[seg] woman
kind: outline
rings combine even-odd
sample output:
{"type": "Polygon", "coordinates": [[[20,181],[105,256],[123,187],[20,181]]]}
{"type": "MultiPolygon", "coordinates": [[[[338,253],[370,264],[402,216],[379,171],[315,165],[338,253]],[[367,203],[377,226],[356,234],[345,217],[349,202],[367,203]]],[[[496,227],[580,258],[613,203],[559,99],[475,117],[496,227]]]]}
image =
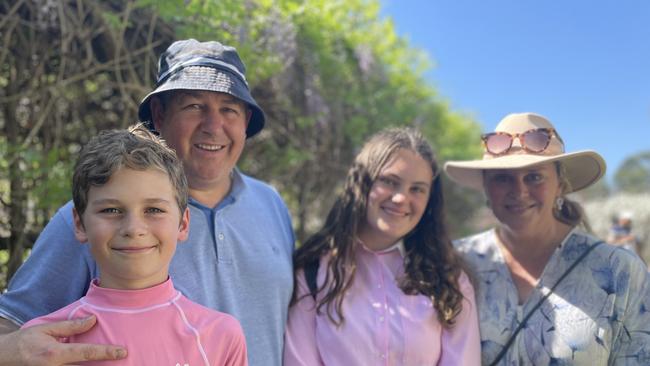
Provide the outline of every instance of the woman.
{"type": "Polygon", "coordinates": [[[349,171],[344,188],[328,215],[323,228],[305,242],[296,252],[294,258],[296,284],[285,336],[285,365],[479,365],[478,323],[472,286],[461,268],[461,262],[448,239],[443,219],[443,200],[438,168],[430,146],[419,133],[411,129],[392,129],[377,134],[366,143],[349,171]]]}
{"type": "Polygon", "coordinates": [[[642,261],[631,253],[603,243],[592,235],[581,207],[565,195],[585,188],[597,181],[605,173],[605,163],[600,155],[592,151],[565,153],[562,139],[549,121],[536,113],[509,114],[497,126],[495,132],[483,136],[485,152],[482,160],[446,163],[445,171],[451,179],[462,185],[484,191],[488,204],[498,221],[497,228],[461,240],[456,243],[478,276],[477,303],[479,310],[483,365],[650,365],[650,290],[647,270],[642,261]]]}

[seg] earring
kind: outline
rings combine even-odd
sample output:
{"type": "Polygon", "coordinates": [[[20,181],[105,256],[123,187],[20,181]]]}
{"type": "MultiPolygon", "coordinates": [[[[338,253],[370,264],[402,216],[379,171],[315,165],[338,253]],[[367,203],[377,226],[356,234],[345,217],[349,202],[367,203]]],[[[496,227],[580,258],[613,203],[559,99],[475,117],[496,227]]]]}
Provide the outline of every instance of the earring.
{"type": "Polygon", "coordinates": [[[563,207],[564,202],[564,198],[560,197],[557,197],[555,201],[555,206],[558,211],[561,211],[563,207]]]}

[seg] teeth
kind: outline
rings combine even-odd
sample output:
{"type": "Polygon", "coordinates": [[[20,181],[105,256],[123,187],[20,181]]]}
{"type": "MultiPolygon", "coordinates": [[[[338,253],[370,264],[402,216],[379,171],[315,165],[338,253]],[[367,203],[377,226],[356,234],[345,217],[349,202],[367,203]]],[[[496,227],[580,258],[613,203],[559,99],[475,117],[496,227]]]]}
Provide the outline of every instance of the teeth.
{"type": "Polygon", "coordinates": [[[216,145],[200,144],[196,144],[197,147],[204,150],[213,151],[218,151],[224,148],[224,145],[216,145]]]}

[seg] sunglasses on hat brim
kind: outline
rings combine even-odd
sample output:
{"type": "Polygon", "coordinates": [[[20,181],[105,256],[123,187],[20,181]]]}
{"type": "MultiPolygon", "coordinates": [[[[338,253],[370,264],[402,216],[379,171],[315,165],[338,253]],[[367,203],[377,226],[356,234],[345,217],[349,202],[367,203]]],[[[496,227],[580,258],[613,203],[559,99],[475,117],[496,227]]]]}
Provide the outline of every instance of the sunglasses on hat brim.
{"type": "Polygon", "coordinates": [[[537,128],[526,131],[522,133],[512,134],[505,132],[494,132],[483,134],[481,137],[485,150],[492,155],[502,155],[507,153],[512,147],[513,142],[515,138],[519,139],[520,145],[524,150],[533,153],[541,153],[548,147],[553,136],[554,136],[561,142],[563,141],[553,128],[537,128]]]}

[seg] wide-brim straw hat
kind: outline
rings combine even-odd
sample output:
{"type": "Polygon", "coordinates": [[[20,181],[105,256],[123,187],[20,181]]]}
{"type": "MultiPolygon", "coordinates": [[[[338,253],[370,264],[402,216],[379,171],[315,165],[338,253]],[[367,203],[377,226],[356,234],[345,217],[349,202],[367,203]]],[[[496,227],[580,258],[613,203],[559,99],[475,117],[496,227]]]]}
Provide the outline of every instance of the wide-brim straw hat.
{"type": "Polygon", "coordinates": [[[205,42],[200,42],[194,39],[173,42],[159,58],[158,77],[155,89],[144,98],[140,104],[138,114],[141,121],[147,123],[148,127],[153,130],[153,126],[150,105],[151,97],[160,93],[173,90],[196,90],[220,92],[229,94],[246,102],[251,109],[252,113],[246,131],[247,138],[257,134],[263,127],[265,123],[264,113],[252,96],[245,75],[245,67],[234,47],[227,46],[215,41],[205,42]]]}
{"type": "Polygon", "coordinates": [[[549,120],[542,116],[534,113],[516,113],[507,115],[495,128],[495,132],[505,132],[512,135],[539,128],[554,129],[557,133],[552,136],[546,149],[538,153],[533,153],[521,148],[520,139],[514,139],[511,149],[503,155],[494,155],[485,150],[482,160],[462,161],[449,161],[444,166],[444,170],[450,179],[463,186],[483,191],[483,170],[518,169],[527,168],[554,162],[561,162],[565,169],[567,179],[570,184],[569,190],[565,193],[575,192],[585,188],[596,182],[605,174],[606,166],[604,159],[596,151],[588,150],[566,153],[563,141],[549,120]]]}

